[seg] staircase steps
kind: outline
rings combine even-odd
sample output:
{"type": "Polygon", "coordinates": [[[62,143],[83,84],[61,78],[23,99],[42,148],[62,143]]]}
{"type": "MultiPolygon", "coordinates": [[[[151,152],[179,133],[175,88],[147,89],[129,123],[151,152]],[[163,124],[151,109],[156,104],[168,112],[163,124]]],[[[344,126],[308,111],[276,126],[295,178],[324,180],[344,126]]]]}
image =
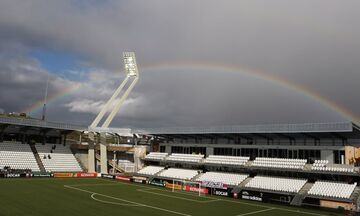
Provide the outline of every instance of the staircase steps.
{"type": "Polygon", "coordinates": [[[45,168],[36,149],[35,146],[36,145],[30,145],[30,147],[35,157],[37,163],[41,172],[46,172],[45,168]]]}
{"type": "Polygon", "coordinates": [[[295,196],[291,202],[290,204],[296,206],[301,206],[303,201],[304,200],[306,196],[308,191],[310,190],[314,183],[306,183],[301,189],[295,196]]]}

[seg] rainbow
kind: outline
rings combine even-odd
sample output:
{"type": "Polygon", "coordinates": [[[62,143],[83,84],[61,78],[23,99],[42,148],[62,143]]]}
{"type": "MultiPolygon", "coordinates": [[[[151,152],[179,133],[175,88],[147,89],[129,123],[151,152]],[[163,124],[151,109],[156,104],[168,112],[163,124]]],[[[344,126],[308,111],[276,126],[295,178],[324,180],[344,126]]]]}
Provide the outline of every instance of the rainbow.
{"type": "MultiPolygon", "coordinates": [[[[269,82],[286,88],[301,94],[305,97],[309,98],[332,110],[336,112],[345,118],[355,123],[360,124],[360,119],[357,115],[347,108],[342,106],[329,98],[322,95],[306,86],[304,86],[275,75],[262,72],[257,70],[244,68],[244,67],[239,68],[237,67],[230,67],[225,65],[206,63],[190,63],[186,62],[184,63],[178,63],[162,64],[143,66],[140,67],[140,73],[161,72],[165,72],[171,70],[188,70],[211,71],[225,73],[239,73],[245,76],[269,82]]],[[[69,88],[59,92],[52,95],[48,98],[48,102],[51,103],[73,93],[81,88],[82,84],[76,84],[69,88]]],[[[43,101],[39,101],[24,110],[25,113],[33,113],[40,110],[43,105],[43,101]]]]}
{"type": "MultiPolygon", "coordinates": [[[[47,102],[48,104],[60,100],[68,95],[70,95],[75,92],[82,88],[82,84],[80,83],[76,83],[67,88],[65,88],[60,91],[54,93],[50,95],[48,95],[47,102]]],[[[39,111],[43,108],[44,102],[43,100],[39,100],[30,106],[21,111],[22,113],[33,114],[39,111]]]]}

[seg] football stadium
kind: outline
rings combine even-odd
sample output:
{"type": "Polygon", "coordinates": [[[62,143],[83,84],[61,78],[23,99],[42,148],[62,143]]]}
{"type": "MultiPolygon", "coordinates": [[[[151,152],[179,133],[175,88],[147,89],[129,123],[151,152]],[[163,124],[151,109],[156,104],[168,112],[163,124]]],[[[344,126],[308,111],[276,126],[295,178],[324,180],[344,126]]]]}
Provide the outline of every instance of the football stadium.
{"type": "Polygon", "coordinates": [[[120,1],[30,1],[23,6],[6,0],[0,3],[0,216],[84,215],[163,216],[265,216],[269,215],[294,216],[360,215],[360,122],[354,111],[359,100],[357,92],[359,67],[350,68],[359,62],[352,50],[360,47],[351,43],[357,28],[351,28],[351,35],[346,35],[347,25],[358,19],[351,16],[351,22],[345,22],[346,14],[358,13],[358,7],[346,7],[346,13],[335,3],[314,12],[308,6],[319,8],[315,3],[293,7],[268,2],[266,7],[248,2],[216,4],[205,2],[184,7],[181,3],[173,8],[162,0],[157,4],[120,1]],[[291,74],[300,81],[311,85],[330,90],[327,95],[287,80],[286,74],[270,75],[253,70],[241,73],[242,84],[236,82],[234,70],[220,64],[228,65],[242,61],[260,68],[268,66],[268,71],[284,70],[291,71],[298,64],[301,72],[314,62],[309,74],[291,74]],[[335,70],[345,74],[351,73],[356,84],[341,84],[341,75],[330,82],[331,77],[313,71],[322,70],[325,64],[325,71],[335,70]],[[301,102],[294,112],[287,111],[294,101],[281,98],[284,92],[295,98],[316,99],[316,106],[301,102]],[[168,63],[176,73],[185,73],[185,77],[177,79],[175,73],[169,76],[144,71],[169,70],[168,63]],[[264,85],[280,84],[275,92],[281,99],[268,98],[264,85]],[[331,115],[341,115],[342,121],[317,121],[315,114],[325,118],[331,115]],[[257,123],[248,124],[236,119],[248,122],[245,105],[249,105],[257,123]],[[335,47],[310,45],[313,34],[319,44],[327,42],[335,47]],[[203,73],[199,76],[193,71],[219,70],[220,78],[211,73],[203,73]],[[183,67],[185,63],[170,63],[172,58],[190,62],[193,68],[183,67]],[[35,88],[47,83],[43,98],[35,88]],[[347,108],[354,104],[353,113],[338,105],[347,101],[347,108]],[[229,124],[216,124],[220,118],[230,118],[229,124]],[[261,114],[259,110],[265,110],[267,116],[272,116],[273,124],[261,114]],[[142,67],[142,60],[145,65],[160,61],[160,66],[142,67]],[[77,57],[88,53],[97,53],[85,60],[77,57]],[[233,89],[223,95],[217,93],[220,88],[233,89]],[[72,93],[77,94],[71,101],[65,101],[65,96],[72,93]],[[216,110],[215,114],[205,115],[206,108],[216,110]],[[207,89],[202,87],[201,79],[210,83],[207,89]],[[207,59],[201,63],[194,63],[192,58],[207,59]],[[338,36],[346,49],[336,45],[338,36]],[[271,50],[275,45],[276,51],[262,55],[264,50],[271,50]],[[52,118],[48,116],[47,105],[51,105],[52,118]],[[234,80],[236,88],[227,83],[226,79],[234,80]],[[79,82],[82,86],[82,91],[74,93],[79,82]],[[111,73],[118,69],[121,64],[121,75],[111,73]],[[17,112],[32,105],[38,108],[17,112]],[[195,101],[187,100],[194,91],[195,101]],[[335,33],[331,31],[337,25],[342,26],[335,33]],[[289,38],[300,36],[294,44],[289,38]],[[211,11],[202,16],[205,6],[211,11]],[[295,50],[293,60],[288,48],[295,50]],[[213,85],[207,75],[217,80],[213,85]],[[135,88],[142,85],[142,95],[135,88]],[[204,125],[200,120],[203,116],[208,122],[204,125]],[[147,98],[147,94],[156,94],[155,98],[147,98]],[[181,96],[182,89],[191,89],[181,96]],[[263,100],[256,98],[256,94],[263,95],[263,100]],[[150,91],[160,85],[163,89],[150,91]],[[329,57],[338,51],[337,58],[329,57]],[[316,119],[308,123],[306,117],[316,119]],[[228,76],[222,75],[223,71],[230,72],[228,76]],[[37,82],[38,77],[48,77],[37,82]],[[53,103],[55,98],[63,102],[53,103]],[[68,86],[64,92],[61,85],[68,86]],[[196,91],[203,92],[199,98],[196,91]],[[321,53],[315,58],[312,53],[321,53]],[[253,78],[255,83],[246,83],[253,78]],[[224,105],[218,107],[214,101],[224,105]]]}
{"type": "Polygon", "coordinates": [[[218,215],[321,215],[354,214],[360,211],[360,189],[358,185],[360,174],[360,170],[356,165],[360,157],[360,149],[356,146],[360,139],[360,127],[352,122],[300,124],[280,124],[196,127],[158,128],[113,128],[109,126],[139,78],[139,72],[133,52],[124,52],[123,58],[126,77],[89,127],[28,118],[24,115],[5,115],[0,118],[1,129],[0,140],[1,182],[0,187],[3,195],[1,201],[5,215],[42,215],[49,211],[53,215],[113,214],[120,211],[124,215],[218,215]],[[110,106],[117,97],[121,98],[115,107],[110,106]],[[126,82],[131,83],[125,90],[126,82]]]}

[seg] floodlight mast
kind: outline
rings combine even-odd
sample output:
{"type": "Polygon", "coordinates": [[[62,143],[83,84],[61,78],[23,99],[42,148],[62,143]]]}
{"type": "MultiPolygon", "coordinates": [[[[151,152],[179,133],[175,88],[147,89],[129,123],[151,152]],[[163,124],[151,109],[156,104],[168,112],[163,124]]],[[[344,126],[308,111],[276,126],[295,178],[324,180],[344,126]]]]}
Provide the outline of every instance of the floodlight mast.
{"type": "Polygon", "coordinates": [[[134,78],[127,90],[124,92],[123,96],[121,96],[120,100],[117,104],[101,127],[102,128],[107,128],[110,124],[120,109],[123,103],[126,99],[130,93],[137,82],[139,77],[138,70],[136,63],[135,53],[133,52],[124,52],[123,55],[124,64],[126,76],[125,80],[123,81],[111,97],[107,102],[95,119],[90,126],[90,129],[94,129],[94,128],[98,127],[99,123],[110,108],[112,104],[119,95],[124,87],[126,85],[130,78],[134,77],[134,78]]]}
{"type": "Polygon", "coordinates": [[[124,52],[123,55],[124,65],[126,76],[124,80],[117,89],[101,110],[100,112],[89,127],[89,131],[93,132],[89,138],[90,139],[89,146],[88,160],[89,162],[89,172],[95,172],[95,159],[94,144],[95,138],[93,134],[100,131],[100,155],[101,173],[108,173],[107,168],[106,130],[107,129],[127,98],[137,82],[139,78],[138,68],[136,63],[135,52],[124,52]],[[134,78],[131,83],[120,98],[119,102],[117,102],[114,108],[104,122],[101,127],[97,127],[102,119],[103,119],[105,115],[110,109],[115,100],[120,94],[124,88],[131,78],[134,78]]]}

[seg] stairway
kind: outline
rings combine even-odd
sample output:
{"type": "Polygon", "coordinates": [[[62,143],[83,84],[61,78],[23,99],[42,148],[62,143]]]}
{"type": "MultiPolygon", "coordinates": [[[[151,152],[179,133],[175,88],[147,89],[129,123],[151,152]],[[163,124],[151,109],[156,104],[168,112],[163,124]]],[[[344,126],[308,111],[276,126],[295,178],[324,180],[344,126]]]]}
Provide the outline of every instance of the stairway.
{"type": "Polygon", "coordinates": [[[243,181],[240,183],[238,187],[240,188],[244,188],[249,181],[253,179],[252,177],[249,177],[247,178],[243,181]]]}
{"type": "Polygon", "coordinates": [[[248,182],[254,178],[251,177],[249,177],[247,178],[243,181],[237,186],[234,188],[233,187],[232,193],[240,193],[248,182]]]}
{"type": "Polygon", "coordinates": [[[35,146],[36,145],[30,145],[30,147],[33,153],[37,163],[41,172],[46,172],[45,168],[36,149],[35,146]]]}
{"type": "MultiPolygon", "coordinates": [[[[108,165],[109,165],[113,168],[114,168],[118,171],[122,173],[125,173],[125,170],[124,170],[117,165],[116,163],[114,164],[115,163],[111,160],[108,160],[108,165]]],[[[95,159],[99,161],[101,160],[100,158],[100,154],[96,153],[95,158],[97,158],[95,159]]]]}
{"type": "Polygon", "coordinates": [[[79,164],[81,168],[84,172],[88,172],[87,168],[83,165],[82,161],[74,154],[75,158],[79,164]]]}
{"type": "Polygon", "coordinates": [[[301,206],[303,201],[304,200],[306,196],[308,191],[310,190],[314,183],[306,183],[301,189],[295,196],[291,202],[290,204],[296,206],[301,206]]]}

